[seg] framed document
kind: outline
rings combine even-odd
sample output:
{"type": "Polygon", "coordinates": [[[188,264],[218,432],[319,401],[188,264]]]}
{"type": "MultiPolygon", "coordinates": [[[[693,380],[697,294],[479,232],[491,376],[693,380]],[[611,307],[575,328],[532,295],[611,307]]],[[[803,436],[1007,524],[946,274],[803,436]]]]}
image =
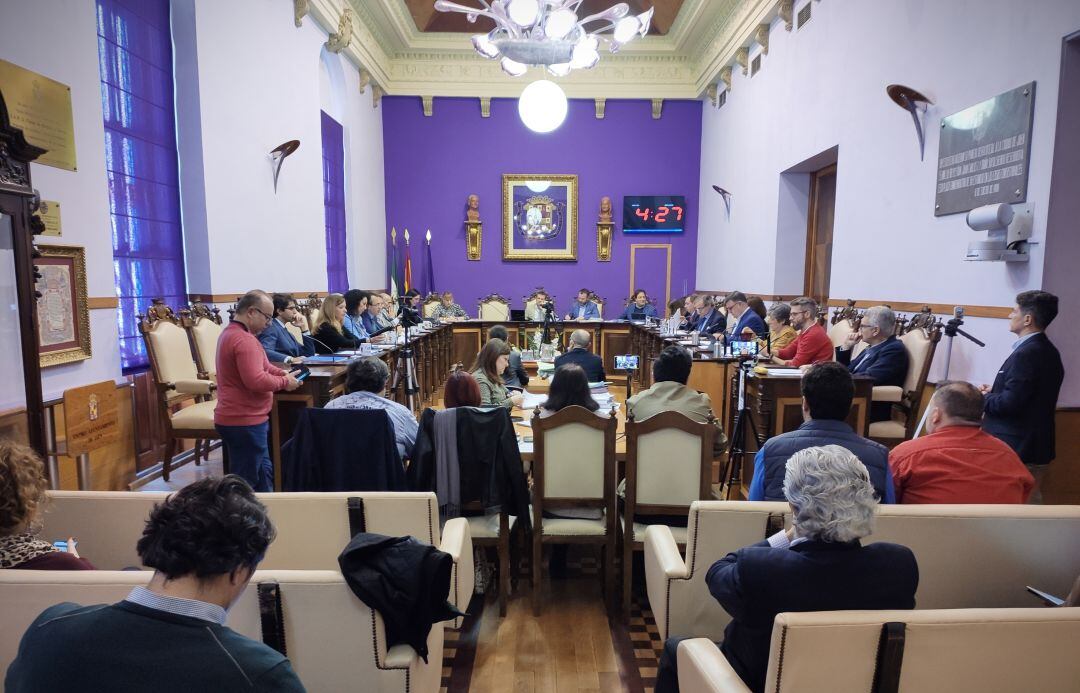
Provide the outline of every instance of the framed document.
{"type": "Polygon", "coordinates": [[[503,234],[503,260],[576,261],[577,247],[577,218],[578,176],[572,175],[504,174],[502,184],[503,234]]]}
{"type": "Polygon", "coordinates": [[[91,358],[91,350],[84,248],[75,246],[43,245],[38,247],[41,255],[35,262],[42,276],[36,287],[41,296],[37,300],[40,363],[42,367],[58,365],[91,358]]]}

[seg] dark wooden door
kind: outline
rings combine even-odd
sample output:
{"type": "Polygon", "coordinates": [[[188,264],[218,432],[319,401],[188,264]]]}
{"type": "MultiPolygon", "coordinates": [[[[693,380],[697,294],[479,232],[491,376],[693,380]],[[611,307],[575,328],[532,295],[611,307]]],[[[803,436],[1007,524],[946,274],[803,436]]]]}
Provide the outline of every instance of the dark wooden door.
{"type": "Polygon", "coordinates": [[[804,294],[815,299],[823,307],[829,297],[831,266],[831,260],[836,193],[836,174],[837,166],[833,164],[812,174],[808,215],[807,244],[804,294]]]}

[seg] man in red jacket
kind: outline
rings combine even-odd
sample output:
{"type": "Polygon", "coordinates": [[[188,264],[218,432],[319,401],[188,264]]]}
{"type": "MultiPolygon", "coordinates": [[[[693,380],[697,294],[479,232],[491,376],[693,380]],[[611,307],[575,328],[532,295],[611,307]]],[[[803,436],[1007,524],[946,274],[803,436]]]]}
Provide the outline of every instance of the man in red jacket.
{"type": "Polygon", "coordinates": [[[795,341],[775,353],[772,358],[772,363],[783,366],[798,367],[826,361],[834,360],[833,345],[825,330],[818,322],[818,307],[816,301],[808,297],[800,297],[791,301],[790,319],[792,326],[800,332],[795,341]]]}
{"type": "Polygon", "coordinates": [[[293,391],[300,385],[293,375],[271,365],[257,337],[273,320],[273,303],[268,294],[254,289],[241,298],[232,319],[219,338],[216,357],[218,402],[215,411],[215,427],[221,436],[229,458],[231,472],[244,478],[255,491],[271,491],[273,487],[273,469],[268,447],[268,415],[272,405],[273,393],[280,390],[293,391]]]}
{"type": "Polygon", "coordinates": [[[1035,482],[1017,454],[1005,443],[980,428],[983,418],[984,396],[972,385],[965,382],[947,382],[939,384],[930,404],[926,420],[927,435],[901,443],[890,452],[889,460],[893,475],[897,503],[996,504],[1021,504],[1026,502],[1035,482]]]}

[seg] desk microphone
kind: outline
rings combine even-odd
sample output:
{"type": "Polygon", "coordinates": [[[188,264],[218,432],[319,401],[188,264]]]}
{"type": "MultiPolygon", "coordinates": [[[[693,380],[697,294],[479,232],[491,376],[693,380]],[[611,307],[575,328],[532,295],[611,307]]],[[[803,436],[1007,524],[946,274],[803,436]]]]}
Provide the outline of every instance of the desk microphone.
{"type": "Polygon", "coordinates": [[[310,337],[313,341],[327,349],[331,353],[327,354],[332,356],[336,354],[336,350],[329,345],[322,341],[310,335],[305,335],[310,337]]]}

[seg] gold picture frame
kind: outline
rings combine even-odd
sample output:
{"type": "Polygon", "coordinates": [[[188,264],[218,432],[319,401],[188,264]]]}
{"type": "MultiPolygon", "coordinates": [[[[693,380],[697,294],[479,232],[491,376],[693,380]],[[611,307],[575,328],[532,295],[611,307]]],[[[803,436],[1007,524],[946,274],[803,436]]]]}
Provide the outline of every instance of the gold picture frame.
{"type": "Polygon", "coordinates": [[[37,313],[40,365],[44,368],[88,359],[92,356],[86,280],[85,248],[77,246],[53,245],[39,245],[40,256],[34,262],[42,276],[37,283],[37,291],[41,294],[37,301],[37,313]]]}
{"type": "Polygon", "coordinates": [[[503,174],[502,179],[502,220],[503,259],[514,261],[577,261],[578,204],[578,176],[570,174],[551,175],[545,174],[503,174]]]}

